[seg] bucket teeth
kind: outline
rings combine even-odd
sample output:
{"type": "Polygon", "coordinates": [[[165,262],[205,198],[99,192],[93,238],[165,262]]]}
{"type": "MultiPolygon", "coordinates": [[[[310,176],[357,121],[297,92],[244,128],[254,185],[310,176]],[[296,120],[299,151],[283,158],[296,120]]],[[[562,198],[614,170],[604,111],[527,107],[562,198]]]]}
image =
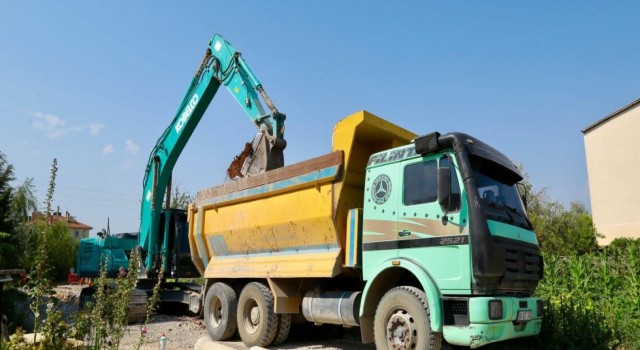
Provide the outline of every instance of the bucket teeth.
{"type": "Polygon", "coordinates": [[[284,166],[283,147],[272,147],[267,136],[263,133],[259,131],[251,142],[247,142],[242,152],[236,156],[227,170],[227,173],[230,179],[238,179],[257,175],[263,173],[268,170],[279,168],[284,166]]]}

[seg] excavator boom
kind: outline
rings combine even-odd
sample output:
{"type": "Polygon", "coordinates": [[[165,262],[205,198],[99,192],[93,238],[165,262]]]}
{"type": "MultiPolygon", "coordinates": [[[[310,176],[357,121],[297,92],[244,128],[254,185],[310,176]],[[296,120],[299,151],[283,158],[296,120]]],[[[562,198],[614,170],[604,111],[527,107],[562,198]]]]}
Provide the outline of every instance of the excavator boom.
{"type": "MultiPolygon", "coordinates": [[[[207,50],[171,123],[158,140],[149,157],[143,184],[143,191],[139,243],[143,253],[145,268],[141,275],[152,276],[159,270],[161,260],[167,267],[169,241],[167,227],[163,229],[164,235],[159,234],[162,211],[162,202],[171,179],[171,174],[178,158],[220,86],[224,85],[250,118],[259,131],[249,149],[243,152],[242,163],[229,173],[231,178],[251,176],[284,165],[283,149],[287,146],[284,137],[284,128],[285,114],[279,112],[266,93],[262,85],[241,56],[224,38],[216,34],[210,41],[207,50]],[[265,101],[268,111],[264,109],[258,95],[265,101]]],[[[169,220],[164,221],[168,227],[169,220]]],[[[239,156],[234,162],[238,162],[239,156]]]]}

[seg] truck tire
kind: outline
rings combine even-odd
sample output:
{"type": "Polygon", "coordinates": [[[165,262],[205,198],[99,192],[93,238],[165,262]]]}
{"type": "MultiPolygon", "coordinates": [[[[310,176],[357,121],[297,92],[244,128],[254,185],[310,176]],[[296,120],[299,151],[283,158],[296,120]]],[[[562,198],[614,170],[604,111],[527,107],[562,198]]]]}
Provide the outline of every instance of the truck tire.
{"type": "Polygon", "coordinates": [[[278,322],[277,331],[272,345],[280,345],[284,343],[289,335],[291,326],[292,320],[291,314],[277,314],[278,322]]]}
{"type": "Polygon", "coordinates": [[[264,284],[257,282],[250,282],[243,289],[238,300],[237,316],[238,330],[242,341],[249,347],[255,346],[266,347],[272,344],[277,334],[278,328],[278,318],[274,311],[274,299],[272,293],[264,284]]]}
{"type": "Polygon", "coordinates": [[[236,293],[230,286],[224,283],[218,282],[212,285],[207,292],[205,299],[204,310],[204,318],[209,337],[213,340],[226,340],[232,337],[235,332],[237,327],[236,316],[237,305],[238,303],[236,293]]]}
{"type": "Polygon", "coordinates": [[[442,333],[434,333],[430,327],[430,313],[425,293],[417,288],[406,286],[401,286],[389,290],[380,301],[377,308],[374,321],[374,336],[377,349],[389,349],[398,350],[413,349],[440,350],[442,343],[442,333]]]}

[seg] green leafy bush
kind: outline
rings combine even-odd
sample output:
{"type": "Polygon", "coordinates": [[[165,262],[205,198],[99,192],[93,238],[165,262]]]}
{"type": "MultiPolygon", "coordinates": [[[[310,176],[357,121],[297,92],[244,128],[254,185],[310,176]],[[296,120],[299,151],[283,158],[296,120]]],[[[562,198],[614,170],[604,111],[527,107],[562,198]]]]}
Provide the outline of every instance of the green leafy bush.
{"type": "Polygon", "coordinates": [[[61,222],[53,224],[50,230],[45,230],[43,233],[47,235],[45,251],[47,255],[47,261],[51,269],[51,276],[53,281],[66,281],[70,268],[76,266],[76,261],[78,246],[78,242],[68,234],[68,229],[66,224],[61,222]]]}
{"type": "MultiPolygon", "coordinates": [[[[101,350],[105,349],[114,350],[118,348],[128,322],[129,303],[136,284],[141,259],[135,250],[131,255],[128,273],[122,272],[115,280],[106,277],[106,263],[101,266],[101,273],[94,286],[95,292],[93,300],[88,302],[83,312],[76,314],[74,324],[66,324],[52,287],[54,280],[65,280],[70,267],[75,266],[78,244],[68,233],[67,226],[63,223],[54,224],[44,218],[32,224],[21,223],[16,226],[14,221],[11,227],[11,234],[0,231],[0,253],[8,252],[2,244],[9,241],[19,243],[18,247],[30,247],[29,254],[24,254],[23,261],[30,272],[28,276],[29,281],[26,289],[29,300],[29,307],[34,315],[34,330],[38,335],[36,339],[37,345],[29,345],[24,341],[22,329],[16,329],[13,340],[7,343],[0,341],[0,350],[45,349],[73,349],[72,338],[78,339],[86,349],[101,350]]],[[[149,301],[145,322],[141,327],[140,339],[135,348],[138,349],[147,342],[145,338],[145,326],[156,309],[163,273],[162,269],[149,301]]],[[[3,204],[2,199],[7,199],[4,203],[7,207],[11,196],[3,196],[3,188],[7,190],[7,180],[3,182],[3,175],[11,175],[12,167],[6,165],[0,152],[0,209],[3,204]]],[[[57,171],[57,162],[54,158],[51,170],[51,177],[47,194],[45,218],[50,216],[57,171]]],[[[18,205],[21,209],[15,211],[22,214],[14,216],[24,218],[24,205],[18,205]]],[[[0,211],[0,224],[8,222],[0,211]]],[[[12,176],[4,176],[5,180],[12,176]]]]}
{"type": "Polygon", "coordinates": [[[548,348],[565,349],[640,349],[640,247],[636,244],[629,244],[622,250],[615,247],[594,253],[564,257],[546,254],[544,262],[545,276],[537,290],[537,295],[545,300],[545,316],[540,339],[548,348]]]}

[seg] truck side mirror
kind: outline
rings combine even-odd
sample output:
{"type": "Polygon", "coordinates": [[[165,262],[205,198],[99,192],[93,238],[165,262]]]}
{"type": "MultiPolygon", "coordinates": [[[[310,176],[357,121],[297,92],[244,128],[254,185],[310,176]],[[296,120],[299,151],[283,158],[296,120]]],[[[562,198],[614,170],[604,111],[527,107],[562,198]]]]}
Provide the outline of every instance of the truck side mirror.
{"type": "Polygon", "coordinates": [[[446,211],[450,210],[451,206],[451,172],[449,167],[443,167],[441,166],[438,170],[438,177],[437,184],[438,182],[437,192],[438,202],[446,211]]]}

